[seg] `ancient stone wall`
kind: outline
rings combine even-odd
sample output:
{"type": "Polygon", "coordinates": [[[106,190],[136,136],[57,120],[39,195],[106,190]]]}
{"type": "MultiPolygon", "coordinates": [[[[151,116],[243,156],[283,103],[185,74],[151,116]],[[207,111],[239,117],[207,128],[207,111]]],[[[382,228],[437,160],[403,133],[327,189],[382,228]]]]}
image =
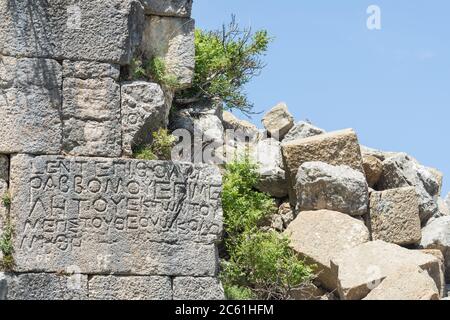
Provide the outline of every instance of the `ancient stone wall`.
{"type": "MultiPolygon", "coordinates": [[[[7,299],[210,299],[224,297],[217,277],[218,262],[216,245],[222,234],[221,175],[216,167],[184,163],[128,159],[133,147],[146,141],[154,130],[167,127],[173,92],[155,83],[124,78],[124,73],[137,53],[144,53],[147,58],[162,58],[171,74],[175,76],[181,87],[187,87],[192,81],[194,65],[194,22],[190,17],[192,1],[188,0],[101,0],[78,0],[30,1],[0,0],[0,191],[3,198],[0,205],[0,233],[3,241],[11,245],[13,262],[6,272],[0,274],[0,298],[7,299]]],[[[2,252],[0,258],[11,258],[9,252],[2,252]]]]}

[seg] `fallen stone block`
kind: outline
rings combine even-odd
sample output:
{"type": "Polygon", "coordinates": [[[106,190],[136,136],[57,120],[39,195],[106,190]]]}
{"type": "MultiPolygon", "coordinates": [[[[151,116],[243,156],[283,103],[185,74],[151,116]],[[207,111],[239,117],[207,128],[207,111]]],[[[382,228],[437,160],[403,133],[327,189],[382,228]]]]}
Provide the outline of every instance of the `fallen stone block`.
{"type": "Polygon", "coordinates": [[[188,277],[176,277],[173,281],[173,296],[174,300],[224,300],[225,298],[224,291],[220,282],[217,278],[188,277]]]}
{"type": "Polygon", "coordinates": [[[293,116],[289,113],[287,105],[284,103],[280,103],[269,111],[263,118],[262,121],[263,125],[273,138],[278,139],[281,141],[292,128],[294,125],[294,120],[293,116]]]}
{"type": "Polygon", "coordinates": [[[428,223],[422,230],[422,240],[420,244],[421,247],[427,249],[435,249],[440,250],[443,254],[445,259],[446,277],[447,281],[450,281],[450,216],[445,216],[433,220],[428,223]]]}
{"type": "Polygon", "coordinates": [[[311,137],[326,133],[323,129],[316,127],[308,122],[300,121],[300,122],[294,125],[289,131],[283,139],[282,142],[286,143],[292,141],[311,137]]]}
{"type": "Polygon", "coordinates": [[[436,201],[439,191],[439,183],[434,175],[425,167],[421,165],[414,159],[404,153],[400,153],[387,159],[383,162],[383,173],[377,185],[378,190],[382,190],[391,189],[414,186],[415,187],[419,197],[419,211],[422,224],[423,224],[435,214],[436,214],[438,210],[436,201]]]}
{"type": "Polygon", "coordinates": [[[291,240],[292,247],[301,257],[306,258],[309,263],[317,265],[317,276],[322,285],[328,289],[335,290],[337,286],[337,278],[332,272],[330,264],[330,260],[341,252],[362,244],[370,240],[369,231],[362,221],[358,220],[340,212],[321,210],[319,211],[310,211],[300,212],[298,216],[288,227],[285,233],[291,240]]]}
{"type": "Polygon", "coordinates": [[[347,166],[335,166],[320,162],[306,162],[299,167],[297,175],[297,182],[295,187],[297,202],[296,211],[318,210],[325,209],[337,211],[354,216],[360,216],[366,214],[368,210],[369,196],[367,183],[364,175],[359,171],[354,170],[347,166]]]}
{"type": "Polygon", "coordinates": [[[22,152],[36,154],[58,154],[61,150],[62,126],[60,117],[62,76],[61,67],[57,61],[44,59],[13,58],[0,55],[0,136],[0,153],[12,154],[22,152]]]}
{"type": "Polygon", "coordinates": [[[78,266],[82,273],[91,274],[176,275],[193,276],[215,276],[217,268],[217,262],[215,244],[222,233],[221,176],[217,168],[201,164],[175,163],[171,162],[118,159],[46,156],[35,157],[24,155],[12,156],[10,189],[12,195],[11,216],[14,226],[14,255],[17,272],[58,272],[72,265],[78,266]]]}
{"type": "Polygon", "coordinates": [[[396,272],[388,276],[373,290],[363,299],[365,300],[439,300],[440,295],[435,283],[426,271],[414,266],[415,267],[409,267],[396,272]]]}
{"type": "Polygon", "coordinates": [[[0,273],[0,300],[88,300],[88,295],[87,276],[79,274],[67,275],[61,275],[46,273],[14,274],[9,273],[0,273]]]}
{"type": "Polygon", "coordinates": [[[375,240],[381,240],[400,245],[410,245],[420,243],[422,235],[419,213],[419,205],[418,196],[414,187],[393,189],[380,192],[372,192],[370,198],[370,222],[372,237],[375,240]]]}
{"type": "Polygon", "coordinates": [[[94,276],[89,279],[89,299],[94,300],[172,300],[173,295],[172,288],[172,282],[169,277],[151,276],[94,276]]]}
{"type": "Polygon", "coordinates": [[[165,1],[157,0],[141,0],[145,10],[145,13],[151,15],[168,16],[189,17],[191,14],[193,0],[163,0],[165,1]]]}
{"type": "Polygon", "coordinates": [[[442,278],[441,270],[439,260],[431,255],[416,251],[406,249],[396,245],[377,240],[378,241],[368,242],[353,248],[343,251],[336,257],[331,260],[331,267],[333,274],[337,276],[338,280],[338,290],[340,298],[344,300],[359,300],[364,298],[374,289],[379,286],[385,278],[412,266],[417,266],[426,271],[434,281],[437,287],[441,286],[440,282],[442,278]]]}
{"type": "Polygon", "coordinates": [[[441,270],[440,274],[441,276],[440,281],[436,281],[436,284],[440,293],[441,298],[442,297],[446,296],[446,286],[445,273],[446,275],[445,268],[445,258],[441,250],[435,249],[421,249],[420,252],[427,254],[429,254],[435,257],[439,260],[440,270],[441,270]]]}
{"type": "Polygon", "coordinates": [[[259,141],[262,137],[262,134],[256,126],[249,122],[244,120],[239,119],[232,114],[232,113],[227,111],[223,111],[223,119],[222,119],[224,130],[232,130],[232,138],[238,143],[244,143],[248,142],[255,143],[259,141]]]}
{"type": "Polygon", "coordinates": [[[124,65],[129,63],[142,37],[144,18],[144,13],[141,4],[135,0],[111,0],[106,3],[100,0],[82,0],[78,1],[66,0],[57,0],[51,1],[38,0],[34,1],[1,1],[0,6],[0,54],[13,56],[50,58],[60,60],[64,59],[77,61],[82,60],[110,62],[124,65]]]}
{"type": "Polygon", "coordinates": [[[189,87],[192,83],[194,74],[195,62],[195,49],[194,38],[195,20],[188,18],[178,18],[170,17],[148,16],[146,20],[142,45],[143,51],[146,58],[150,59],[161,58],[165,65],[167,76],[172,77],[176,80],[176,87],[180,89],[189,87]]]}
{"type": "Polygon", "coordinates": [[[152,134],[161,128],[166,128],[169,121],[170,103],[167,101],[162,89],[157,83],[140,82],[124,83],[121,88],[122,110],[122,135],[123,151],[125,155],[130,156],[133,154],[133,148],[151,144],[153,140],[152,134]]]}
{"type": "Polygon", "coordinates": [[[363,155],[363,166],[366,177],[369,187],[373,188],[378,182],[382,174],[383,170],[383,166],[382,161],[375,157],[370,155],[363,155]]]}
{"type": "Polygon", "coordinates": [[[295,205],[296,199],[295,190],[295,186],[298,169],[303,163],[307,162],[320,161],[332,165],[346,165],[357,171],[364,173],[362,166],[362,160],[357,136],[353,130],[349,129],[347,130],[339,131],[320,135],[308,138],[291,141],[286,143],[282,143],[282,152],[285,170],[289,186],[289,192],[291,204],[295,205]]]}
{"type": "Polygon", "coordinates": [[[84,80],[75,78],[66,78],[63,82],[63,93],[64,99],[62,111],[63,123],[63,147],[65,152],[70,155],[83,156],[121,157],[122,152],[121,112],[120,91],[120,86],[116,81],[110,78],[84,80]]]}

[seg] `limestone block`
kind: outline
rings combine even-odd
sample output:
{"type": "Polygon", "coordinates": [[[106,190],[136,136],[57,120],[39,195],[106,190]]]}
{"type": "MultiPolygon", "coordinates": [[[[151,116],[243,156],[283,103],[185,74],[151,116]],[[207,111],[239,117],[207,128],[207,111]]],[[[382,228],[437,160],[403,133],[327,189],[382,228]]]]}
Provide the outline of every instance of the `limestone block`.
{"type": "MultiPolygon", "coordinates": [[[[0,56],[0,137],[0,153],[15,153],[24,152],[34,154],[58,154],[61,150],[62,127],[60,118],[62,74],[60,66],[56,60],[19,58],[0,56]]],[[[0,6],[4,5],[4,0],[0,6]]]]}
{"type": "Polygon", "coordinates": [[[163,0],[165,1],[157,0],[141,0],[145,10],[145,13],[150,15],[169,16],[189,17],[191,14],[193,0],[163,0]]]}
{"type": "Polygon", "coordinates": [[[373,188],[378,182],[382,174],[383,170],[383,166],[382,161],[375,157],[376,156],[368,155],[363,155],[363,166],[366,177],[369,187],[373,188]]]}
{"type": "Polygon", "coordinates": [[[160,128],[166,128],[169,121],[170,103],[167,102],[164,94],[160,86],[156,83],[140,82],[134,82],[121,85],[122,113],[122,136],[123,150],[125,155],[131,156],[133,147],[149,144],[153,141],[152,134],[160,128]]]}
{"type": "Polygon", "coordinates": [[[273,138],[281,140],[285,137],[288,132],[293,128],[294,124],[294,120],[293,116],[289,113],[287,105],[284,103],[280,103],[269,111],[263,118],[262,122],[265,128],[270,134],[273,138]]]}
{"type": "Polygon", "coordinates": [[[422,252],[426,254],[429,254],[437,258],[439,261],[441,272],[441,280],[436,282],[436,285],[439,285],[438,289],[440,293],[441,298],[442,297],[446,296],[446,292],[445,267],[445,258],[441,250],[435,249],[421,249],[420,252],[422,252]]]}
{"type": "Polygon", "coordinates": [[[64,60],[63,65],[63,78],[76,78],[85,80],[88,79],[111,78],[115,80],[119,80],[120,74],[120,66],[113,64],[103,63],[88,61],[74,61],[64,60]]]}
{"type": "Polygon", "coordinates": [[[282,140],[284,143],[296,140],[301,139],[307,138],[326,133],[324,130],[317,127],[309,123],[304,121],[301,121],[293,126],[282,140]]]}
{"type": "Polygon", "coordinates": [[[284,164],[286,172],[286,176],[289,184],[291,204],[295,205],[296,196],[294,190],[298,168],[305,162],[320,161],[332,165],[346,165],[357,171],[364,173],[362,166],[362,159],[359,145],[357,137],[352,129],[328,133],[304,139],[300,139],[292,141],[286,143],[282,143],[282,151],[284,164]]]}
{"type": "Polygon", "coordinates": [[[242,143],[249,142],[253,143],[257,142],[262,138],[262,134],[256,126],[249,122],[238,118],[230,112],[226,111],[223,111],[223,126],[225,130],[232,130],[233,138],[238,142],[242,143]]]}
{"type": "Polygon", "coordinates": [[[306,258],[308,262],[317,265],[317,270],[318,278],[325,287],[331,290],[337,289],[336,277],[331,271],[330,260],[344,250],[360,245],[370,240],[369,231],[362,221],[358,220],[347,215],[339,212],[324,210],[318,211],[310,211],[300,212],[297,218],[290,224],[285,232],[291,240],[291,244],[294,250],[302,257],[306,258]]]}
{"type": "Polygon", "coordinates": [[[217,278],[180,277],[176,277],[173,281],[173,288],[174,300],[224,300],[225,298],[224,291],[220,282],[217,278]]]}
{"type": "Polygon", "coordinates": [[[172,282],[169,277],[151,276],[94,276],[89,279],[89,299],[96,300],[172,300],[172,282]]]}
{"type": "Polygon", "coordinates": [[[412,266],[417,266],[426,271],[433,279],[437,287],[441,286],[440,282],[442,277],[439,259],[431,255],[416,251],[406,249],[396,245],[377,240],[377,241],[368,242],[353,248],[343,251],[336,257],[331,260],[331,268],[334,275],[337,275],[338,281],[338,290],[340,298],[346,300],[359,300],[365,297],[382,282],[385,278],[412,266]]]}
{"type": "Polygon", "coordinates": [[[135,0],[111,0],[107,2],[100,0],[55,0],[51,1],[41,0],[33,1],[0,1],[0,54],[27,57],[40,57],[57,59],[100,61],[121,64],[128,64],[142,38],[144,19],[144,13],[141,4],[135,0]]]}
{"type": "Polygon", "coordinates": [[[388,190],[381,192],[372,192],[370,198],[370,221],[372,236],[374,240],[381,240],[400,245],[410,245],[420,243],[422,235],[419,213],[419,203],[418,196],[414,187],[401,188],[388,190]]]}
{"type": "Polygon", "coordinates": [[[178,18],[170,17],[148,16],[146,20],[142,46],[145,56],[149,59],[158,58],[162,58],[165,64],[167,74],[175,77],[178,83],[177,87],[181,88],[185,88],[190,86],[193,80],[195,64],[195,49],[194,38],[195,20],[188,18],[178,18]]]}
{"type": "Polygon", "coordinates": [[[325,209],[337,211],[354,216],[361,216],[367,213],[369,200],[368,186],[364,176],[361,172],[344,165],[340,166],[335,166],[320,162],[305,162],[298,169],[296,189],[297,202],[296,211],[318,210],[325,209]]]}
{"type": "Polygon", "coordinates": [[[14,244],[16,272],[57,272],[75,264],[83,274],[109,274],[215,276],[217,267],[215,243],[222,233],[221,176],[217,168],[201,164],[178,163],[158,161],[145,161],[121,159],[46,156],[33,157],[25,155],[15,155],[11,161],[11,191],[12,197],[11,216],[14,227],[14,244]]]}
{"type": "Polygon", "coordinates": [[[63,130],[63,147],[65,152],[70,155],[120,157],[122,152],[121,113],[120,90],[119,84],[111,78],[97,79],[88,79],[66,78],[63,82],[63,94],[64,98],[62,114],[64,123],[63,130]]]}
{"type": "Polygon", "coordinates": [[[46,273],[14,274],[5,273],[0,273],[0,300],[86,300],[88,297],[87,276],[79,274],[67,275],[61,275],[46,273]]]}

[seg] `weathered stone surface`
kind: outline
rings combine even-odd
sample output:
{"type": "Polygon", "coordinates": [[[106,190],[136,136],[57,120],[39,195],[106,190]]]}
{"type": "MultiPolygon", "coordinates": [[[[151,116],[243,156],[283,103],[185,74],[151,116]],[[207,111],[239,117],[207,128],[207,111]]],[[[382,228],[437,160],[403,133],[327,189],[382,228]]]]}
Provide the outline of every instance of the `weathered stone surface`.
{"type": "Polygon", "coordinates": [[[386,159],[396,155],[399,153],[395,152],[391,152],[383,151],[361,145],[360,147],[362,155],[365,156],[372,156],[382,161],[386,160],[386,159]]]}
{"type": "Polygon", "coordinates": [[[169,277],[151,276],[93,276],[89,281],[89,299],[96,300],[172,300],[172,282],[169,277]]]}
{"type": "Polygon", "coordinates": [[[99,61],[123,64],[127,64],[131,59],[135,49],[141,42],[144,19],[144,13],[141,4],[135,0],[111,0],[106,3],[101,0],[57,0],[51,1],[38,0],[34,1],[0,1],[0,53],[12,56],[38,57],[58,59],[99,61]]]}
{"type": "Polygon", "coordinates": [[[195,20],[188,18],[176,18],[170,17],[148,16],[146,20],[142,46],[144,53],[148,59],[158,58],[162,58],[165,63],[166,71],[168,75],[174,76],[177,80],[179,88],[185,88],[190,86],[193,79],[195,64],[195,49],[194,38],[195,20]]]}
{"type": "Polygon", "coordinates": [[[366,177],[369,187],[373,188],[378,182],[382,174],[383,170],[383,165],[382,161],[375,157],[370,155],[363,155],[363,166],[366,177]]]}
{"type": "Polygon", "coordinates": [[[101,63],[89,61],[74,61],[64,60],[63,65],[63,77],[66,78],[91,79],[106,78],[111,78],[115,80],[119,80],[120,74],[120,66],[115,64],[101,63]]]}
{"type": "Polygon", "coordinates": [[[215,278],[184,277],[176,277],[173,281],[173,296],[174,300],[224,300],[225,298],[224,292],[221,283],[215,278]]]}
{"type": "Polygon", "coordinates": [[[439,285],[438,289],[441,297],[446,296],[446,291],[445,270],[445,258],[441,250],[435,249],[421,249],[420,252],[427,254],[429,254],[435,257],[439,260],[440,270],[441,270],[440,275],[441,276],[439,281],[436,281],[436,285],[439,285]]]}
{"type": "Polygon", "coordinates": [[[420,243],[421,237],[421,227],[419,213],[419,207],[418,196],[414,187],[401,188],[388,190],[381,192],[372,192],[370,196],[370,223],[373,240],[381,240],[400,245],[408,245],[420,243]]]}
{"type": "Polygon", "coordinates": [[[414,159],[404,153],[400,153],[387,159],[383,162],[383,173],[378,184],[378,189],[382,190],[413,186],[414,186],[419,196],[419,210],[422,223],[424,223],[438,211],[437,204],[435,200],[439,192],[439,184],[434,175],[425,167],[421,165],[414,159]]]}
{"type": "Polygon", "coordinates": [[[125,155],[131,156],[133,147],[150,144],[153,139],[151,134],[161,128],[166,128],[169,121],[170,103],[167,103],[166,98],[160,86],[156,83],[140,82],[134,82],[123,84],[121,88],[122,110],[122,128],[123,150],[125,155]]]}
{"type": "Polygon", "coordinates": [[[169,162],[98,158],[69,158],[53,156],[34,157],[16,154],[11,161],[11,192],[12,196],[11,217],[15,227],[13,244],[15,250],[16,272],[57,272],[71,265],[77,265],[82,273],[95,274],[168,275],[215,276],[217,265],[215,243],[222,233],[221,176],[217,169],[211,166],[169,162]]]}
{"type": "Polygon", "coordinates": [[[338,276],[338,291],[341,299],[350,300],[358,300],[365,297],[374,289],[387,277],[412,266],[417,266],[426,271],[431,276],[438,287],[441,286],[440,282],[442,277],[439,260],[431,255],[416,251],[406,249],[396,245],[377,240],[377,241],[368,242],[348,250],[343,251],[331,261],[331,267],[333,274],[338,276]]]}
{"type": "Polygon", "coordinates": [[[223,126],[225,130],[232,130],[233,138],[239,142],[245,143],[246,141],[253,143],[259,141],[262,137],[261,133],[256,126],[249,122],[244,120],[239,119],[230,112],[224,110],[223,115],[223,126]]]}
{"type": "MultiPolygon", "coordinates": [[[[23,152],[37,154],[58,154],[61,150],[62,127],[60,119],[62,74],[60,65],[55,60],[19,58],[0,56],[0,117],[1,121],[0,132],[0,153],[14,153],[23,152]]],[[[6,5],[3,1],[0,6],[6,5]]]]}
{"type": "Polygon", "coordinates": [[[290,224],[285,233],[290,237],[292,246],[295,251],[310,262],[317,265],[318,278],[325,287],[331,290],[336,289],[336,277],[331,271],[330,260],[344,250],[360,245],[370,240],[369,231],[363,222],[339,212],[324,210],[318,211],[310,211],[300,212],[297,218],[290,224]]]}
{"type": "Polygon", "coordinates": [[[70,155],[116,157],[120,157],[122,153],[122,137],[120,121],[121,117],[120,96],[120,87],[118,83],[111,78],[97,79],[86,79],[66,78],[63,82],[63,94],[64,98],[62,115],[64,124],[63,129],[63,147],[65,152],[70,155]]]}
{"type": "Polygon", "coordinates": [[[301,121],[293,126],[286,135],[283,140],[283,142],[288,142],[300,139],[308,138],[311,137],[326,133],[325,130],[319,128],[307,122],[301,121]]]}
{"type": "Polygon", "coordinates": [[[363,173],[361,154],[357,137],[353,130],[350,129],[341,131],[324,134],[308,138],[291,141],[282,144],[282,152],[289,188],[291,204],[295,204],[296,196],[295,191],[296,178],[298,169],[304,162],[321,161],[333,165],[346,165],[354,169],[363,173]]]}
{"type": "Polygon", "coordinates": [[[287,229],[288,226],[294,221],[295,217],[294,212],[291,207],[289,202],[284,202],[284,203],[280,205],[276,214],[272,215],[269,220],[267,225],[271,228],[279,232],[282,232],[287,229]]]}
{"type": "Polygon", "coordinates": [[[45,273],[18,274],[0,273],[0,300],[86,300],[88,297],[87,276],[78,274],[67,276],[45,273]]]}
{"type": "Polygon", "coordinates": [[[433,279],[429,276],[427,272],[415,266],[412,266],[398,271],[386,277],[381,283],[381,284],[369,293],[364,300],[439,300],[439,292],[433,279]]]}
{"type": "Polygon", "coordinates": [[[256,160],[258,164],[258,172],[260,176],[260,180],[256,186],[258,190],[265,192],[276,198],[282,198],[288,195],[288,191],[283,163],[282,159],[280,142],[274,139],[266,139],[258,142],[256,146],[256,160]]]}
{"type": "Polygon", "coordinates": [[[297,176],[297,183],[295,187],[297,202],[296,211],[318,210],[325,209],[337,211],[354,216],[360,216],[366,214],[368,210],[369,196],[367,183],[363,174],[359,171],[354,170],[348,166],[335,166],[320,162],[307,162],[302,164],[299,168],[297,176]]]}
{"type": "Polygon", "coordinates": [[[263,125],[273,138],[277,139],[282,140],[289,131],[294,125],[294,120],[293,116],[289,112],[286,103],[280,103],[269,111],[263,118],[262,121],[263,125]]]}
{"type": "Polygon", "coordinates": [[[165,1],[157,0],[141,0],[145,10],[146,15],[147,14],[165,16],[170,16],[189,17],[191,14],[193,0],[163,0],[165,1]]]}
{"type": "Polygon", "coordinates": [[[434,177],[438,184],[438,190],[437,194],[440,195],[442,190],[444,176],[443,173],[438,170],[434,168],[428,168],[428,170],[434,177]]]}
{"type": "Polygon", "coordinates": [[[446,277],[449,282],[450,278],[450,216],[446,216],[435,219],[427,224],[422,230],[422,236],[421,247],[428,249],[436,249],[440,250],[443,254],[445,259],[446,277]]]}

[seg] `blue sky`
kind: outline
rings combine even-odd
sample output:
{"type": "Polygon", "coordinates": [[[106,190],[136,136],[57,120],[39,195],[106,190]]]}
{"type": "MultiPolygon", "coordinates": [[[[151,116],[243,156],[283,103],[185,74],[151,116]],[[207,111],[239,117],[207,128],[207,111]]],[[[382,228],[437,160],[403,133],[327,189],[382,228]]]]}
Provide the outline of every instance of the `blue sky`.
{"type": "MultiPolygon", "coordinates": [[[[329,0],[310,1],[302,0],[194,0],[193,16],[196,20],[197,26],[206,29],[214,29],[229,21],[233,12],[241,25],[249,25],[255,29],[266,28],[275,39],[265,59],[267,66],[260,77],[254,79],[247,89],[250,99],[255,103],[256,111],[266,111],[279,102],[285,101],[297,120],[308,119],[318,126],[329,131],[351,127],[355,129],[362,144],[382,150],[407,152],[425,165],[437,168],[445,173],[443,194],[450,192],[450,41],[449,0],[431,0],[427,1],[411,0],[381,1],[347,0],[343,1],[329,0]],[[381,30],[369,31],[366,26],[368,15],[366,11],[369,5],[378,5],[381,9],[381,30]]],[[[254,116],[252,122],[260,126],[261,116],[254,116]]]]}

